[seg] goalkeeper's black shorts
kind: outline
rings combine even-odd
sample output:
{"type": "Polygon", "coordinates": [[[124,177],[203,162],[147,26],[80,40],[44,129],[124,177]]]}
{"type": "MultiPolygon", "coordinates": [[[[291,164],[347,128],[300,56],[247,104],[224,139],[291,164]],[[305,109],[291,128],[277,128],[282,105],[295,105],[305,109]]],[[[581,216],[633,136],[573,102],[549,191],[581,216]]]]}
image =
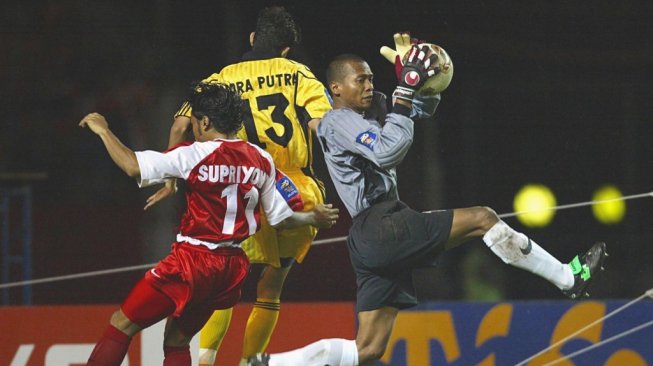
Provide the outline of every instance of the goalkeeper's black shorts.
{"type": "Polygon", "coordinates": [[[403,309],[418,304],[412,277],[412,270],[434,265],[438,255],[443,252],[452,226],[453,210],[446,210],[424,213],[416,212],[401,201],[391,200],[375,204],[354,217],[348,238],[348,246],[351,262],[357,278],[357,312],[373,310],[388,306],[403,309]]]}

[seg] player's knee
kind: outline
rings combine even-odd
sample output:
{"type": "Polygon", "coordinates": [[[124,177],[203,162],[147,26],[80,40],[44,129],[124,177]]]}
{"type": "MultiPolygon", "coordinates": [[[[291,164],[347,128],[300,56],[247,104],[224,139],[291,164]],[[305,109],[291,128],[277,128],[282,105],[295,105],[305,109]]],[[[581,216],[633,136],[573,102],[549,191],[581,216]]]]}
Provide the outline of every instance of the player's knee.
{"type": "Polygon", "coordinates": [[[376,343],[372,343],[358,348],[359,362],[361,364],[366,364],[366,363],[378,360],[384,355],[386,346],[376,343]]]}
{"type": "Polygon", "coordinates": [[[192,337],[185,334],[177,327],[173,327],[171,326],[166,328],[164,335],[164,346],[173,347],[183,347],[189,345],[190,341],[192,337]]]}
{"type": "Polygon", "coordinates": [[[122,329],[126,327],[131,323],[127,317],[123,314],[121,310],[116,310],[112,315],[110,319],[110,324],[119,329],[122,329]]]}
{"type": "Polygon", "coordinates": [[[487,232],[491,228],[500,220],[497,214],[492,208],[483,206],[476,208],[477,212],[477,221],[479,226],[483,233],[487,232]]]}
{"type": "Polygon", "coordinates": [[[263,298],[276,299],[280,298],[284,283],[289,271],[290,271],[291,265],[280,268],[275,268],[271,266],[267,266],[262,272],[257,284],[257,297],[263,298]]]}
{"type": "Polygon", "coordinates": [[[129,336],[131,336],[139,331],[140,327],[131,321],[121,310],[116,310],[112,315],[110,319],[110,324],[117,329],[121,331],[129,336]]]}

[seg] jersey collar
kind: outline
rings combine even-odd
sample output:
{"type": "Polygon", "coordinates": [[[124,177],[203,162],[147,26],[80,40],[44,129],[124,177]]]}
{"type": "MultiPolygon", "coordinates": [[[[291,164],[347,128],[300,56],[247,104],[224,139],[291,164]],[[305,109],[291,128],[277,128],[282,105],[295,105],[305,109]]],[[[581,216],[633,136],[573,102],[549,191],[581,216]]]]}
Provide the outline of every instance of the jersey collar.
{"type": "Polygon", "coordinates": [[[282,56],[278,52],[266,50],[256,49],[252,49],[244,54],[241,59],[241,61],[250,61],[268,59],[275,58],[279,58],[282,56]]]}

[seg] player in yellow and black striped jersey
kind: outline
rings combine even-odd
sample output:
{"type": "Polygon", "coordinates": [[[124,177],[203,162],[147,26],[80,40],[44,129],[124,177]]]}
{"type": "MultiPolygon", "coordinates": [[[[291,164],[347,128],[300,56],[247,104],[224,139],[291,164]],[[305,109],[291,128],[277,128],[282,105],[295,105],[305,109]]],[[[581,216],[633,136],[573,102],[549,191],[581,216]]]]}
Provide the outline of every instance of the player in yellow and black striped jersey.
{"type": "MultiPolygon", "coordinates": [[[[286,58],[291,46],[298,42],[299,35],[291,15],[278,6],[261,10],[255,31],[250,36],[251,51],[245,54],[240,62],[225,67],[205,80],[224,83],[241,93],[244,104],[244,127],[237,136],[258,145],[271,154],[277,167],[290,177],[299,190],[306,210],[324,201],[324,185],[314,177],[312,167],[312,134],[320,119],[331,108],[325,88],[305,65],[286,58]]],[[[266,265],[257,285],[257,300],[247,323],[243,349],[243,360],[265,350],[275,327],[280,307],[280,296],[284,281],[293,263],[303,261],[318,230],[311,226],[290,230],[278,231],[269,226],[262,215],[262,226],[260,231],[242,244],[252,262],[266,265]]],[[[212,365],[231,318],[231,309],[216,311],[200,334],[200,365],[212,365]]],[[[189,124],[191,110],[185,102],[176,114],[170,134],[169,146],[173,146],[182,141],[189,124]]],[[[150,198],[149,206],[175,191],[174,186],[168,185],[150,198]]]]}
{"type": "MultiPolygon", "coordinates": [[[[242,61],[228,66],[206,78],[204,82],[224,83],[240,93],[244,102],[245,115],[244,119],[245,127],[239,132],[238,137],[249,141],[263,148],[272,155],[277,167],[286,173],[290,173],[294,170],[304,170],[307,175],[311,175],[311,138],[312,132],[309,127],[309,122],[314,119],[319,119],[327,111],[331,109],[324,86],[305,65],[282,57],[274,57],[268,52],[251,51],[245,54],[242,61]]],[[[191,111],[186,102],[174,117],[184,116],[190,118],[191,111]]]]}

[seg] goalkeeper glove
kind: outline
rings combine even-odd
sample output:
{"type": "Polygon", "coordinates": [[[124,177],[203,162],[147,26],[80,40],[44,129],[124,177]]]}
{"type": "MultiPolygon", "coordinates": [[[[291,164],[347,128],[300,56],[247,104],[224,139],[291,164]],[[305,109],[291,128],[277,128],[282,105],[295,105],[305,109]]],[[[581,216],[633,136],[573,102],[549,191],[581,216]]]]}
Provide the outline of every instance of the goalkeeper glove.
{"type": "Polygon", "coordinates": [[[426,81],[430,77],[439,72],[439,69],[429,69],[430,65],[437,63],[437,55],[431,51],[430,47],[426,45],[420,47],[413,45],[410,49],[406,62],[402,69],[398,85],[393,94],[393,99],[397,98],[412,101],[415,93],[426,81]]]}
{"type": "Polygon", "coordinates": [[[395,74],[399,80],[403,66],[403,58],[409,51],[412,45],[416,45],[420,43],[426,43],[425,41],[415,38],[411,38],[409,32],[402,32],[400,33],[395,33],[393,36],[395,44],[395,50],[387,46],[382,46],[380,50],[380,54],[387,59],[387,60],[395,65],[395,74]]]}

